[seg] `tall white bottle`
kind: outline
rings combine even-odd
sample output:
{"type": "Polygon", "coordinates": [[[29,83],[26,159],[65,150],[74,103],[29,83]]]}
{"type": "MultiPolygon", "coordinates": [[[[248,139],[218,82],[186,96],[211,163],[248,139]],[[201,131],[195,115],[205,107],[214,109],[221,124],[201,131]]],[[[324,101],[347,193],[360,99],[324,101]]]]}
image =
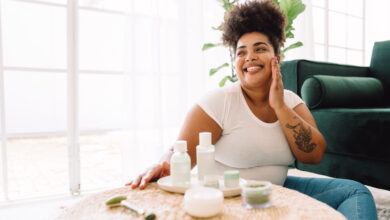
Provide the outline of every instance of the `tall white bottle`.
{"type": "Polygon", "coordinates": [[[199,144],[196,148],[197,157],[198,179],[202,183],[205,175],[216,175],[216,171],[214,155],[215,153],[215,148],[212,144],[211,132],[202,132],[200,133],[199,134],[199,144]]]}
{"type": "Polygon", "coordinates": [[[187,153],[187,142],[185,141],[176,141],[174,145],[174,153],[171,158],[170,163],[170,172],[172,183],[172,185],[176,186],[180,186],[189,187],[190,185],[191,160],[188,154],[187,153]]]}

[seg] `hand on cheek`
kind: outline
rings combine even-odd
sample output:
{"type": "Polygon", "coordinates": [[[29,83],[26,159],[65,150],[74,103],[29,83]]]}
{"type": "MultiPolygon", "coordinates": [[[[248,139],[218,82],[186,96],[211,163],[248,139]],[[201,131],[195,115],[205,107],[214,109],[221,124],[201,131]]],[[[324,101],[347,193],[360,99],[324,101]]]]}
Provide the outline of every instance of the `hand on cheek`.
{"type": "Polygon", "coordinates": [[[271,59],[272,73],[272,80],[270,88],[269,100],[270,104],[271,107],[276,110],[278,108],[282,107],[284,104],[284,89],[283,85],[279,66],[278,59],[279,58],[275,57],[271,59]]]}

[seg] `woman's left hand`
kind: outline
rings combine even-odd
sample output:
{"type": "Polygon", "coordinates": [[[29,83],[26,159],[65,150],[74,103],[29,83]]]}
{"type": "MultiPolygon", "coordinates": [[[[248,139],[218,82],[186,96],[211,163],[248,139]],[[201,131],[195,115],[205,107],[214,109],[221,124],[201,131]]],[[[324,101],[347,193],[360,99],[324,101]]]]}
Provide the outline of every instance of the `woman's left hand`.
{"type": "Polygon", "coordinates": [[[284,100],[284,88],[280,71],[280,67],[278,62],[277,57],[275,57],[271,59],[272,79],[269,95],[269,103],[271,107],[275,110],[281,108],[285,105],[284,100]]]}

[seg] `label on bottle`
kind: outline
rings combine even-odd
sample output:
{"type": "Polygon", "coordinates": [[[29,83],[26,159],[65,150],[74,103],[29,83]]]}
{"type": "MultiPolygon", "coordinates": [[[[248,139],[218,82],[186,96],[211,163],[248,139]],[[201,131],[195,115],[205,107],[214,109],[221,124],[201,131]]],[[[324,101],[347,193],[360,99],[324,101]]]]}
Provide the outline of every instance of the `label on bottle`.
{"type": "Polygon", "coordinates": [[[214,154],[214,148],[212,147],[198,147],[197,150],[197,159],[198,175],[198,179],[199,181],[203,181],[205,175],[215,175],[216,173],[215,163],[214,154]]]}
{"type": "Polygon", "coordinates": [[[171,161],[170,168],[172,184],[174,186],[181,186],[188,187],[190,186],[190,182],[191,174],[190,175],[191,170],[191,166],[189,157],[186,155],[189,158],[175,158],[173,157],[171,161]]]}

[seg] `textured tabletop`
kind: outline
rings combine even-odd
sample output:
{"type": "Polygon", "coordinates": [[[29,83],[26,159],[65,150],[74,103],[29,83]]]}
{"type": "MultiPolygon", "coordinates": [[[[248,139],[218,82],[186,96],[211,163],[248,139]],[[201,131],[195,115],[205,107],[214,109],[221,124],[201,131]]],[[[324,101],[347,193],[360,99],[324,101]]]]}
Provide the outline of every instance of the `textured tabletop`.
{"type": "MultiPolygon", "coordinates": [[[[122,219],[142,219],[123,207],[107,208],[104,202],[114,195],[121,194],[127,195],[127,200],[139,207],[156,214],[157,219],[194,219],[183,210],[183,195],[164,191],[159,189],[156,183],[152,183],[144,190],[137,189],[133,190],[128,187],[119,188],[92,195],[65,210],[57,219],[113,219],[117,220],[122,219]]],[[[223,210],[220,214],[210,219],[307,219],[330,219],[334,220],[341,219],[345,219],[343,215],[327,205],[310,197],[296,191],[279,186],[273,184],[272,189],[272,206],[268,208],[252,210],[248,210],[242,206],[242,200],[240,196],[231,198],[225,198],[223,210]]]]}

